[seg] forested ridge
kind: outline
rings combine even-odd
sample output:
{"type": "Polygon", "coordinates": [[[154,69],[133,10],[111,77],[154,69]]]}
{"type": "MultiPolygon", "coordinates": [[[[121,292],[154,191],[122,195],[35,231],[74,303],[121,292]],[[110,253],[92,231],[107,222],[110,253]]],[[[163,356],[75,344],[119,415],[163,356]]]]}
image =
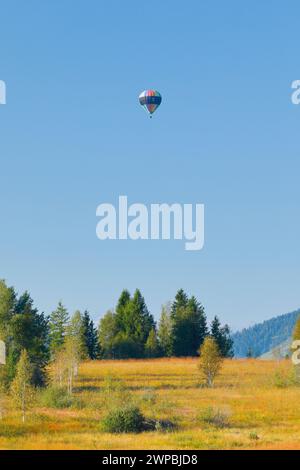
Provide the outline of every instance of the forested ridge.
{"type": "Polygon", "coordinates": [[[300,314],[300,309],[295,311],[272,318],[261,323],[242,330],[233,334],[232,337],[234,344],[234,355],[237,357],[246,357],[248,356],[257,357],[269,351],[282,343],[292,336],[292,333],[296,322],[300,314]]]}

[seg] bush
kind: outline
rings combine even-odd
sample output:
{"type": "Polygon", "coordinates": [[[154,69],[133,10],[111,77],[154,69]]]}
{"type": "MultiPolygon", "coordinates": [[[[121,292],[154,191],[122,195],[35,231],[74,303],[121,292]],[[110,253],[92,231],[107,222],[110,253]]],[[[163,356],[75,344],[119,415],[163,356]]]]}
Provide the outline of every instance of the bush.
{"type": "Polygon", "coordinates": [[[200,413],[199,420],[205,423],[213,425],[218,428],[222,428],[229,427],[230,425],[230,414],[228,411],[217,409],[211,408],[213,407],[209,407],[205,409],[200,413]]]}
{"type": "Polygon", "coordinates": [[[257,433],[255,432],[251,432],[249,435],[249,439],[252,440],[259,440],[259,437],[257,433]]]}
{"type": "Polygon", "coordinates": [[[46,407],[55,408],[68,408],[72,406],[73,400],[67,392],[65,388],[54,386],[50,386],[43,391],[41,395],[41,405],[46,407]]]}
{"type": "Polygon", "coordinates": [[[122,408],[121,407],[113,409],[106,416],[103,421],[103,427],[106,432],[115,433],[137,433],[142,432],[145,428],[145,421],[144,417],[140,411],[138,407],[130,405],[122,408]]]}

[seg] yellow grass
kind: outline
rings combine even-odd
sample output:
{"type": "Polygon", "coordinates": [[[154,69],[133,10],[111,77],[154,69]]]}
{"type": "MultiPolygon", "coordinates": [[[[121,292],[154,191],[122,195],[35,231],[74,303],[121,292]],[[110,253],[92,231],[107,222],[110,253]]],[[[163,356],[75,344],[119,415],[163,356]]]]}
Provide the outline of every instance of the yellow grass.
{"type": "Polygon", "coordinates": [[[34,408],[23,426],[19,413],[13,410],[7,399],[4,416],[0,423],[0,449],[180,449],[300,449],[300,387],[290,385],[284,388],[277,387],[273,378],[277,370],[287,374],[291,368],[290,361],[277,362],[254,360],[226,360],[221,373],[213,389],[201,388],[196,359],[161,359],[157,360],[99,361],[85,363],[81,367],[75,393],[83,403],[79,410],[74,408],[61,410],[46,408],[34,408]],[[167,419],[177,423],[177,429],[171,432],[159,431],[138,434],[116,435],[104,433],[101,428],[101,420],[106,411],[103,399],[103,388],[108,375],[121,378],[135,401],[141,408],[145,416],[154,419],[167,419]],[[218,409],[229,417],[229,426],[221,428],[200,419],[207,407],[218,409]]]}

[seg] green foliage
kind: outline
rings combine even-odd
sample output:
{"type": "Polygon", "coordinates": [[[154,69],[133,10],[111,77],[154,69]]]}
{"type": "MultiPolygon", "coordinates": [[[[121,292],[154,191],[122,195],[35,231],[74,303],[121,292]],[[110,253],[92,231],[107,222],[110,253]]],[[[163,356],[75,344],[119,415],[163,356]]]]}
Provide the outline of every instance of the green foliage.
{"type": "Polygon", "coordinates": [[[156,332],[154,328],[152,328],[145,344],[145,356],[149,358],[154,358],[159,356],[160,354],[160,347],[156,332]]]}
{"type": "Polygon", "coordinates": [[[68,393],[66,388],[54,386],[50,386],[45,389],[41,392],[40,399],[40,405],[44,407],[53,408],[68,408],[72,406],[74,400],[68,393]]]}
{"type": "Polygon", "coordinates": [[[233,357],[233,342],[230,336],[230,330],[228,325],[221,326],[220,322],[217,316],[215,316],[212,322],[211,327],[211,335],[217,343],[220,353],[222,357],[233,357]]]}
{"type": "Polygon", "coordinates": [[[116,315],[111,311],[109,309],[100,321],[98,335],[101,352],[103,358],[110,359],[115,357],[115,339],[118,332],[116,315]]]}
{"type": "Polygon", "coordinates": [[[137,433],[142,432],[145,428],[145,419],[138,407],[131,405],[128,406],[115,408],[110,411],[102,421],[104,431],[111,433],[137,433]]]}
{"type": "Polygon", "coordinates": [[[199,368],[202,376],[205,380],[208,387],[212,387],[216,377],[219,373],[222,365],[222,358],[217,344],[214,338],[210,337],[206,337],[199,351],[200,355],[199,364],[199,368]]]}
{"type": "Polygon", "coordinates": [[[172,332],[172,351],[175,356],[196,356],[199,348],[203,342],[208,333],[206,318],[203,306],[193,297],[189,298],[181,288],[177,293],[171,308],[172,332]]]}
{"type": "Polygon", "coordinates": [[[85,310],[82,318],[83,326],[84,347],[87,358],[94,360],[100,358],[100,347],[98,339],[98,334],[97,330],[94,325],[94,323],[91,319],[87,310],[85,310]]]}
{"type": "Polygon", "coordinates": [[[66,329],[66,333],[65,340],[68,338],[72,338],[73,344],[76,349],[76,356],[80,359],[85,359],[88,357],[88,353],[86,344],[85,331],[83,321],[83,317],[78,309],[73,315],[66,329]]]}
{"type": "Polygon", "coordinates": [[[172,354],[172,321],[171,316],[170,307],[168,304],[162,307],[158,330],[158,338],[161,350],[162,355],[169,358],[172,354]]]}
{"type": "Polygon", "coordinates": [[[34,390],[31,384],[32,375],[33,371],[32,365],[30,362],[28,354],[26,350],[22,350],[19,361],[16,370],[16,374],[11,386],[11,395],[16,408],[22,410],[22,417],[24,423],[27,410],[29,409],[33,402],[34,398],[34,390]]]}
{"type": "Polygon", "coordinates": [[[137,358],[145,356],[145,346],[151,330],[155,328],[154,319],[148,310],[144,299],[139,290],[136,290],[132,298],[126,289],[121,294],[115,312],[108,311],[100,322],[99,331],[99,341],[103,357],[124,358],[137,358]]]}
{"type": "MultiPolygon", "coordinates": [[[[168,356],[197,356],[199,348],[209,333],[204,309],[194,296],[189,298],[181,288],[177,293],[175,299],[170,308],[166,305],[162,309],[158,332],[153,318],[148,310],[141,292],[137,289],[132,298],[127,290],[122,291],[115,312],[109,310],[101,320],[99,326],[99,342],[103,358],[134,358],[168,356]]],[[[222,356],[232,357],[232,343],[228,326],[221,326],[216,317],[212,326],[212,332],[219,346],[222,356]]]]}
{"type": "Polygon", "coordinates": [[[58,351],[62,348],[67,330],[67,327],[69,323],[69,315],[67,309],[63,306],[62,302],[59,302],[56,310],[51,313],[49,327],[50,325],[50,349],[52,357],[54,357],[57,351],[58,351]]]}
{"type": "Polygon", "coordinates": [[[8,288],[4,281],[0,281],[0,332],[1,338],[6,342],[7,361],[5,366],[1,368],[1,382],[5,387],[9,387],[16,374],[16,367],[23,349],[26,349],[32,366],[32,384],[36,386],[40,386],[45,384],[47,378],[46,373],[46,366],[49,360],[48,335],[49,333],[48,320],[33,307],[33,302],[28,292],[26,292],[18,298],[13,288],[8,288]]]}

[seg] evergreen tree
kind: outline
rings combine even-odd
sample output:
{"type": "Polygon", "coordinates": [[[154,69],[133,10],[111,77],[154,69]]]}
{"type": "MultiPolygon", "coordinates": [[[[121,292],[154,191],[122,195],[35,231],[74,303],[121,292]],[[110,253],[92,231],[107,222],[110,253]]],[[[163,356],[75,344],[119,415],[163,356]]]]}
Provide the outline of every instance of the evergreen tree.
{"type": "Polygon", "coordinates": [[[145,352],[145,345],[152,328],[155,328],[155,323],[153,317],[149,312],[141,292],[137,289],[132,298],[127,290],[123,291],[118,302],[115,315],[111,311],[100,321],[99,336],[100,345],[104,356],[110,355],[120,358],[132,358],[143,357],[145,352]]]}
{"type": "Polygon", "coordinates": [[[12,317],[14,313],[16,302],[16,294],[13,287],[7,287],[7,286],[4,280],[0,280],[0,339],[5,342],[8,340],[10,333],[10,324],[12,317]]]}
{"type": "Polygon", "coordinates": [[[19,359],[22,350],[26,349],[28,356],[33,368],[32,379],[32,385],[39,386],[45,385],[47,379],[46,366],[49,360],[49,329],[48,320],[43,313],[40,314],[37,309],[33,307],[33,301],[27,291],[16,300],[14,311],[11,319],[9,328],[11,337],[8,342],[8,370],[10,375],[9,380],[10,382],[15,375],[16,365],[19,359]]]}
{"type": "Polygon", "coordinates": [[[130,301],[131,299],[130,294],[128,290],[124,289],[121,294],[118,300],[118,302],[116,308],[116,322],[120,330],[123,329],[124,331],[123,322],[123,315],[126,307],[130,301]]]}
{"type": "Polygon", "coordinates": [[[190,329],[190,354],[188,355],[195,356],[198,354],[198,351],[205,339],[208,334],[207,320],[205,314],[204,307],[198,302],[194,296],[188,301],[187,309],[189,314],[188,317],[190,329]]]}
{"type": "Polygon", "coordinates": [[[50,325],[50,346],[51,356],[54,357],[56,352],[60,350],[63,346],[68,324],[69,324],[69,315],[67,309],[63,305],[61,301],[58,304],[57,309],[51,313],[50,318],[49,327],[50,325]]]}
{"type": "Polygon", "coordinates": [[[150,313],[146,305],[144,298],[141,293],[139,289],[136,289],[131,304],[133,314],[133,318],[135,318],[136,322],[136,331],[137,335],[141,340],[144,345],[146,342],[150,332],[155,326],[154,318],[150,313]]]}
{"type": "Polygon", "coordinates": [[[99,358],[100,356],[100,350],[98,338],[98,334],[97,330],[94,325],[94,323],[91,319],[87,310],[86,309],[83,315],[83,328],[84,332],[85,344],[86,349],[88,358],[93,360],[99,358]]]}
{"type": "Polygon", "coordinates": [[[163,356],[170,357],[172,354],[172,323],[169,304],[162,307],[161,315],[158,329],[158,337],[161,350],[163,356]]]}
{"type": "Polygon", "coordinates": [[[32,404],[33,400],[33,389],[31,385],[32,377],[32,366],[29,359],[29,355],[25,349],[21,353],[20,358],[18,362],[16,370],[16,374],[11,386],[11,392],[12,398],[16,407],[21,410],[22,414],[22,421],[25,422],[26,413],[32,404]]]}
{"type": "Polygon", "coordinates": [[[208,333],[205,313],[202,305],[193,296],[189,299],[182,289],[178,291],[178,292],[172,305],[171,313],[172,325],[172,348],[174,356],[196,356],[198,350],[208,333]]]}
{"type": "Polygon", "coordinates": [[[212,321],[211,328],[211,335],[215,340],[221,353],[222,357],[233,357],[233,342],[230,336],[230,330],[227,324],[221,327],[220,321],[216,315],[212,321]]]}
{"type": "Polygon", "coordinates": [[[186,293],[185,293],[183,289],[179,289],[175,297],[175,299],[171,307],[171,316],[174,317],[175,317],[178,310],[184,308],[186,308],[188,303],[188,297],[186,293]]]}

